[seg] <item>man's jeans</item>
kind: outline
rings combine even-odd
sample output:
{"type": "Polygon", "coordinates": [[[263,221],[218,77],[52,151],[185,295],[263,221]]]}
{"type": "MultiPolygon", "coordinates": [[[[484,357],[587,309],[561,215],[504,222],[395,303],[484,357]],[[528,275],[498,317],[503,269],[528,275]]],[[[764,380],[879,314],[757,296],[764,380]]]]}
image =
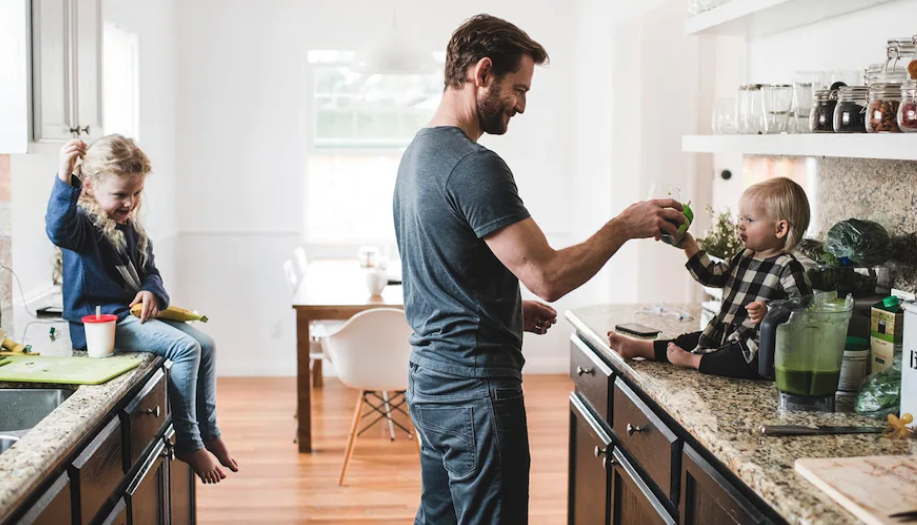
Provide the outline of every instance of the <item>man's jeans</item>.
{"type": "Polygon", "coordinates": [[[413,422],[422,439],[421,463],[423,488],[415,525],[527,525],[528,515],[530,457],[526,416],[521,381],[514,378],[468,378],[427,369],[411,364],[407,397],[413,422]]]}

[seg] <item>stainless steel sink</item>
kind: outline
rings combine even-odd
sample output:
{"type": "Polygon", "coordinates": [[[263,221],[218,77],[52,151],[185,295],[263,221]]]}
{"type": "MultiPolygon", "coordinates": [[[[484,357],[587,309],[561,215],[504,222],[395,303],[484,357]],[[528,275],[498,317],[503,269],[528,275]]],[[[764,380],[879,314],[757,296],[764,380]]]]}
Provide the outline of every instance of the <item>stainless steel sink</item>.
{"type": "Polygon", "coordinates": [[[8,435],[0,435],[0,454],[1,454],[14,445],[20,438],[16,436],[8,435]]]}
{"type": "MultiPolygon", "coordinates": [[[[59,389],[0,389],[0,433],[5,433],[30,429],[36,425],[73,394],[73,390],[59,389]]],[[[6,449],[0,448],[0,452],[6,449]]]]}

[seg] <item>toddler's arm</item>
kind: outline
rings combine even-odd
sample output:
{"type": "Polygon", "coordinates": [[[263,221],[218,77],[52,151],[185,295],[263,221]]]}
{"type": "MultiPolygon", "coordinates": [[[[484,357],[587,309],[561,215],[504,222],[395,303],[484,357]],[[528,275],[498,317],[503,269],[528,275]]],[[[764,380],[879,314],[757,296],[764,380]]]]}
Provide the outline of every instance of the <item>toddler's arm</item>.
{"type": "Polygon", "coordinates": [[[794,259],[783,268],[780,275],[780,285],[790,299],[797,299],[803,296],[812,294],[813,292],[811,284],[803,266],[798,260],[794,259]]]}
{"type": "Polygon", "coordinates": [[[690,233],[686,233],[682,243],[682,248],[689,260],[686,266],[694,279],[702,285],[714,288],[723,288],[728,281],[731,270],[731,261],[720,263],[713,263],[704,251],[700,250],[694,238],[690,233]]]}
{"type": "Polygon", "coordinates": [[[77,203],[81,192],[81,184],[79,180],[71,175],[76,159],[84,154],[86,145],[77,139],[66,144],[61,151],[60,160],[61,164],[59,173],[55,180],[49,201],[46,216],[46,232],[50,240],[57,246],[79,252],[92,238],[92,225],[79,215],[77,203]]]}

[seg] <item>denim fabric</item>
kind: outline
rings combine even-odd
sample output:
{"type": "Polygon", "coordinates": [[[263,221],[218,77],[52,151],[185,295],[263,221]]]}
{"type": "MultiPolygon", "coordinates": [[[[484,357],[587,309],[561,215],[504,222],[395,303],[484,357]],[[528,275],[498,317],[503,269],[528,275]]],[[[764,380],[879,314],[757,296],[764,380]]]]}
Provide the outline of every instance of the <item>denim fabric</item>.
{"type": "Polygon", "coordinates": [[[173,363],[170,372],[169,392],[173,421],[176,432],[176,452],[189,453],[204,447],[203,442],[221,437],[216,418],[215,345],[211,337],[188,324],[166,320],[152,319],[143,324],[134,316],[129,316],[117,323],[116,332],[116,347],[118,351],[149,352],[164,357],[173,363]]]}
{"type": "Polygon", "coordinates": [[[423,486],[420,505],[414,525],[527,525],[528,515],[530,457],[526,415],[521,381],[512,377],[494,378],[470,378],[423,368],[411,364],[407,396],[412,420],[422,439],[421,469],[423,486]]]}

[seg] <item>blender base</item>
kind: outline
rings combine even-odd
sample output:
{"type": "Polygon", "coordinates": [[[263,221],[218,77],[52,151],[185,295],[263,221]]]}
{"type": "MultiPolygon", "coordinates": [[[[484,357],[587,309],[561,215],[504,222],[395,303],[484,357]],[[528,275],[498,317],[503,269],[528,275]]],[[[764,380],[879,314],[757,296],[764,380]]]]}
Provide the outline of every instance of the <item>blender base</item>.
{"type": "Polygon", "coordinates": [[[780,410],[800,411],[827,412],[835,412],[835,396],[803,396],[779,392],[778,405],[780,410]]]}

